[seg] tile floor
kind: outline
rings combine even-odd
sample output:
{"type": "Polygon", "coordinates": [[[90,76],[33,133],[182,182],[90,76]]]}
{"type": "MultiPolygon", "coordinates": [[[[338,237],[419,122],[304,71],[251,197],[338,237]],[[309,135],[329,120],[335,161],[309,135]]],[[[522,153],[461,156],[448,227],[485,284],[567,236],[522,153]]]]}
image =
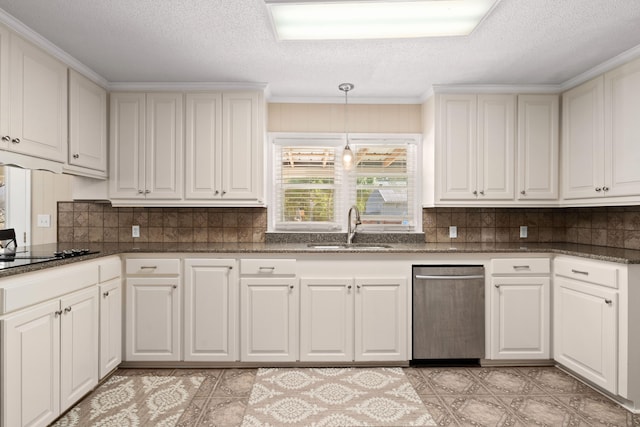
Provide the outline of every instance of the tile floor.
{"type": "MultiPolygon", "coordinates": [[[[640,426],[640,415],[632,414],[582,383],[558,369],[551,367],[485,368],[431,368],[414,367],[403,370],[439,426],[524,426],[528,425],[549,426],[640,426]]],[[[164,370],[127,370],[127,375],[152,373],[156,375],[205,375],[206,379],[185,410],[177,425],[182,427],[205,426],[240,426],[257,370],[253,369],[168,369],[164,370]]]]}

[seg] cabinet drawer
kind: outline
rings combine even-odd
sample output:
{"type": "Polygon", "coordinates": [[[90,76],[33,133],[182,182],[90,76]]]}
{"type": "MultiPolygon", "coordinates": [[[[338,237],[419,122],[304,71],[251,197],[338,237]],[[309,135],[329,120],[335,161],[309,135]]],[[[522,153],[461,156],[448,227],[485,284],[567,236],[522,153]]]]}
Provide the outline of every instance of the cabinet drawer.
{"type": "Polygon", "coordinates": [[[99,278],[100,282],[105,282],[114,278],[121,276],[121,261],[119,257],[112,257],[99,262],[99,278]]]}
{"type": "Polygon", "coordinates": [[[571,259],[557,259],[554,264],[554,269],[556,275],[596,284],[612,288],[618,288],[618,274],[619,268],[609,265],[603,263],[575,261],[571,259]]]}
{"type": "Polygon", "coordinates": [[[296,275],[296,259],[242,259],[240,262],[240,274],[245,275],[296,275]]]}
{"type": "Polygon", "coordinates": [[[550,259],[546,258],[521,258],[519,259],[493,259],[491,263],[492,269],[492,274],[497,275],[507,274],[510,275],[516,275],[520,274],[524,275],[539,274],[550,274],[550,259]]]}
{"type": "Polygon", "coordinates": [[[180,275],[180,259],[126,259],[126,275],[180,275]]]}

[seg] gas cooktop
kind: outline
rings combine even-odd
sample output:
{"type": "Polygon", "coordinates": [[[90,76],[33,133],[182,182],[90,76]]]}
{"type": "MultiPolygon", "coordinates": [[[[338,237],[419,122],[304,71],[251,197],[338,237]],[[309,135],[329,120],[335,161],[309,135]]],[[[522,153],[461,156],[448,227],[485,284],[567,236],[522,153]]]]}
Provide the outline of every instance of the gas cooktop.
{"type": "Polygon", "coordinates": [[[91,254],[99,253],[99,251],[81,248],[63,249],[65,250],[53,251],[31,250],[18,248],[16,251],[6,252],[0,254],[0,269],[31,265],[32,264],[52,261],[67,258],[91,254]]]}

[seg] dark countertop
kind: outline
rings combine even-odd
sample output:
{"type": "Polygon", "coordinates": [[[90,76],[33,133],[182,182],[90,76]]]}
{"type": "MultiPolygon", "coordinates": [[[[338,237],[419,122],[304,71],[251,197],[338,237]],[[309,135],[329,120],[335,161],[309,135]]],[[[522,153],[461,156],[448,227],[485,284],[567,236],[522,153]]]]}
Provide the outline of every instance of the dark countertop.
{"type": "MultiPolygon", "coordinates": [[[[105,243],[101,244],[81,243],[62,243],[31,246],[35,251],[50,252],[77,247],[87,248],[101,253],[39,263],[21,267],[7,268],[0,270],[0,278],[28,272],[41,270],[71,263],[113,255],[129,253],[228,253],[249,254],[254,253],[295,254],[360,253],[380,254],[391,253],[397,254],[478,253],[517,253],[521,254],[536,253],[562,254],[624,264],[640,264],[640,251],[636,250],[564,243],[545,244],[541,243],[523,245],[515,243],[466,243],[455,245],[447,243],[383,243],[390,248],[371,248],[354,246],[350,248],[310,248],[307,243],[135,243],[105,243]]],[[[375,242],[370,245],[376,246],[375,242]]]]}

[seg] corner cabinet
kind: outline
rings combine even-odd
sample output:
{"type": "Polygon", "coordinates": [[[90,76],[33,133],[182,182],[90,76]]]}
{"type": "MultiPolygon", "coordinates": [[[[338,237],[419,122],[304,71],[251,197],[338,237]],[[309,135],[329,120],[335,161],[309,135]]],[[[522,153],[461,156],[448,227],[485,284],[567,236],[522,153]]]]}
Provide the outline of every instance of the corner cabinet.
{"type": "Polygon", "coordinates": [[[69,149],[67,164],[64,169],[67,173],[88,176],[96,178],[107,178],[107,93],[104,89],[70,68],[69,73],[69,149]]]}
{"type": "Polygon", "coordinates": [[[578,204],[587,203],[593,204],[636,202],[640,192],[640,169],[637,164],[640,159],[640,122],[637,118],[637,112],[640,108],[640,59],[637,59],[570,90],[563,94],[563,198],[568,201],[576,200],[578,204]],[[615,199],[601,200],[614,197],[621,198],[619,202],[615,199]]]}
{"type": "Polygon", "coordinates": [[[110,166],[109,181],[110,197],[115,205],[122,199],[134,204],[144,205],[145,200],[181,200],[183,192],[183,95],[172,93],[113,93],[111,97],[110,120],[110,166]]]}

